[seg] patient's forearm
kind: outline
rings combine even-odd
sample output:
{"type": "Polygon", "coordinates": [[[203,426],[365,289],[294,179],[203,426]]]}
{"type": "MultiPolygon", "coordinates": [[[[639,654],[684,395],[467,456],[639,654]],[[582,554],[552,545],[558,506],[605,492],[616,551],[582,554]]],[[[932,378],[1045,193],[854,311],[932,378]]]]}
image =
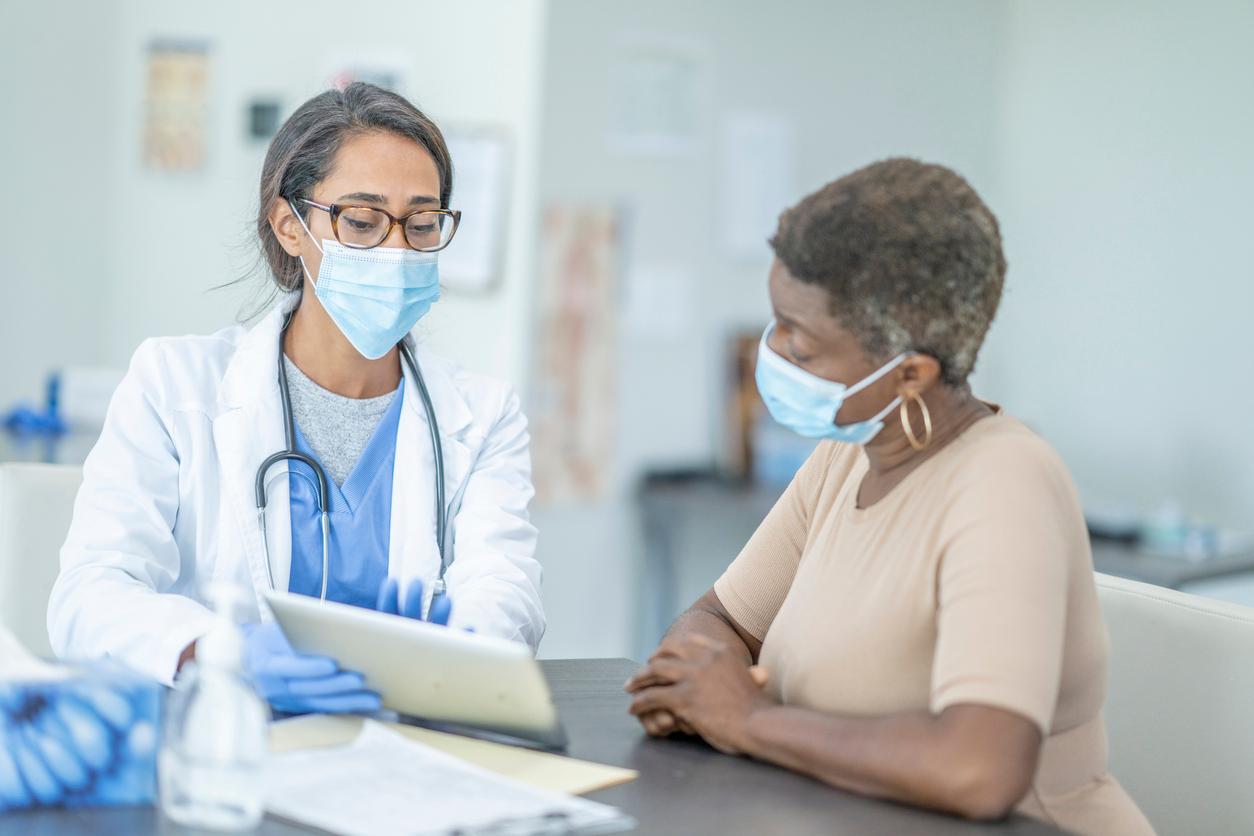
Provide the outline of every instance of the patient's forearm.
{"type": "Polygon", "coordinates": [[[939,716],[918,712],[871,718],[838,717],[802,708],[780,705],[756,711],[745,729],[743,749],[748,754],[810,775],[831,785],[868,795],[902,801],[980,819],[1002,817],[1019,801],[1029,786],[1039,752],[1040,734],[1028,720],[998,709],[968,705],[954,706],[939,716]]]}
{"type": "Polygon", "coordinates": [[[762,643],[736,624],[735,620],[727,613],[714,591],[710,590],[675,621],[667,632],[666,637],[677,637],[695,633],[726,643],[735,650],[744,650],[747,665],[756,662],[762,643]]]}

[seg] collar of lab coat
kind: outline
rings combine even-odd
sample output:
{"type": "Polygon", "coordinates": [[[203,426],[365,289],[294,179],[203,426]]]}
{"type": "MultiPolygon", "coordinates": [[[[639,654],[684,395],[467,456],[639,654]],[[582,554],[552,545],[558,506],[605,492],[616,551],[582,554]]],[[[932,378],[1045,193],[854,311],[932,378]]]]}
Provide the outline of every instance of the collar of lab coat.
{"type": "MultiPolygon", "coordinates": [[[[299,304],[300,292],[284,294],[262,320],[245,334],[226,369],[219,395],[220,406],[226,409],[248,407],[250,403],[271,398],[279,405],[277,385],[278,340],[283,317],[299,304]]],[[[473,414],[452,379],[452,369],[449,364],[419,344],[412,333],[405,336],[406,343],[413,351],[430,393],[442,434],[457,435],[472,423],[473,414]]],[[[401,363],[406,382],[405,408],[425,415],[415,382],[411,380],[407,366],[401,363]]]]}
{"type": "MultiPolygon", "coordinates": [[[[290,573],[291,547],[290,514],[286,461],[274,464],[266,475],[265,531],[271,563],[267,566],[254,489],[256,472],[266,457],[284,448],[282,408],[277,382],[280,330],[283,316],[299,303],[299,292],[285,295],[241,340],[223,376],[214,433],[222,471],[223,508],[230,508],[238,540],[222,539],[223,548],[236,548],[246,555],[260,611],[269,616],[261,596],[272,587],[286,591],[290,573]]],[[[397,435],[393,482],[389,576],[423,579],[429,592],[440,562],[435,540],[433,458],[421,395],[404,362],[404,400],[397,435]]],[[[445,461],[445,514],[456,505],[472,458],[466,439],[475,417],[457,385],[454,367],[418,344],[410,333],[406,337],[425,380],[436,414],[445,461]]],[[[450,524],[445,548],[451,548],[452,528],[450,524]]]]}

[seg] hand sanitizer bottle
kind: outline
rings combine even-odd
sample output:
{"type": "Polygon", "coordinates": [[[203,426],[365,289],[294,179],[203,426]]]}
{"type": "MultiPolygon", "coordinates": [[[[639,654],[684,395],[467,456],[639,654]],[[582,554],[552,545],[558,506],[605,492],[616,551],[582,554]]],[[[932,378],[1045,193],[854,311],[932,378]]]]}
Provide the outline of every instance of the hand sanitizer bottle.
{"type": "Polygon", "coordinates": [[[240,831],[256,828],[264,812],[263,769],[268,747],[268,708],[243,672],[244,641],[233,616],[245,593],[234,587],[221,586],[209,591],[217,614],[210,632],[197,642],[195,659],[186,665],[167,698],[162,746],[159,758],[160,804],[165,815],[178,824],[206,829],[240,831]]]}

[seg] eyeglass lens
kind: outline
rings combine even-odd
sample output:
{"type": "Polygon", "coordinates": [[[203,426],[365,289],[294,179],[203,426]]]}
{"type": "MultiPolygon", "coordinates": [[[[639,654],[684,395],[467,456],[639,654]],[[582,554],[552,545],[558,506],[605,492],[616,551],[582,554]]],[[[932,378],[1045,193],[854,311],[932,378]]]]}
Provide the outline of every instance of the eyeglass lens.
{"type": "MultiPolygon", "coordinates": [[[[391,229],[391,220],[385,213],[366,207],[345,207],[339,214],[336,223],[337,239],[347,247],[366,248],[377,246],[385,240],[391,229]]],[[[438,212],[418,212],[408,217],[404,223],[405,238],[410,246],[418,250],[438,250],[447,245],[452,235],[454,227],[453,219],[450,215],[438,212]]]]}

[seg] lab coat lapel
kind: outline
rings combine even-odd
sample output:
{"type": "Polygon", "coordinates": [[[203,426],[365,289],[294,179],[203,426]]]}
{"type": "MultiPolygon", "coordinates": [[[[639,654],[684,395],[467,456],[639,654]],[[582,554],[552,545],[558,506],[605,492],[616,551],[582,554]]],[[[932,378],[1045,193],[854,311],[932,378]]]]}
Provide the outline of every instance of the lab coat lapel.
{"type": "MultiPolygon", "coordinates": [[[[404,401],[397,433],[390,531],[389,576],[403,580],[422,579],[428,601],[439,570],[440,559],[436,544],[434,479],[435,465],[426,414],[418,388],[407,367],[402,363],[405,376],[404,401]]],[[[472,422],[473,414],[455,383],[450,366],[420,347],[415,347],[414,354],[425,381],[434,406],[444,455],[446,513],[457,507],[474,453],[464,437],[472,422]]],[[[451,563],[453,526],[450,514],[446,545],[451,563]]]]}
{"type": "Polygon", "coordinates": [[[271,565],[267,567],[255,497],[255,485],[258,468],[269,455],[284,448],[282,407],[277,384],[278,340],[282,317],[299,299],[288,296],[242,339],[224,374],[219,397],[220,410],[212,426],[219,459],[221,476],[220,492],[224,518],[219,541],[218,566],[230,566],[237,555],[244,555],[262,618],[269,618],[262,595],[272,588],[284,591],[288,588],[290,568],[290,508],[286,462],[275,463],[266,474],[267,497],[265,527],[271,565]]]}

